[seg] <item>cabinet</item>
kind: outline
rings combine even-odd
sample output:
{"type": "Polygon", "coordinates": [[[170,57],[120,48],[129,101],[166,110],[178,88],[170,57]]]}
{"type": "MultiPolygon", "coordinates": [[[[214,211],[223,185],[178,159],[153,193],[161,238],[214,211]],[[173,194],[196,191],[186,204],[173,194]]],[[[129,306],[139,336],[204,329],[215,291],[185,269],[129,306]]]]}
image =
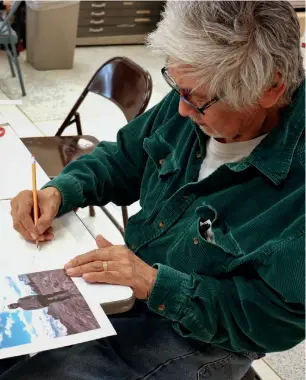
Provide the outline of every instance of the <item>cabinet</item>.
{"type": "Polygon", "coordinates": [[[295,9],[303,11],[305,11],[305,0],[300,1],[294,0],[289,0],[289,1],[295,9]]]}
{"type": "Polygon", "coordinates": [[[140,44],[144,43],[146,35],[155,29],[157,23],[160,19],[160,14],[164,5],[164,1],[81,1],[79,14],[77,38],[77,46],[87,45],[140,44]]]}

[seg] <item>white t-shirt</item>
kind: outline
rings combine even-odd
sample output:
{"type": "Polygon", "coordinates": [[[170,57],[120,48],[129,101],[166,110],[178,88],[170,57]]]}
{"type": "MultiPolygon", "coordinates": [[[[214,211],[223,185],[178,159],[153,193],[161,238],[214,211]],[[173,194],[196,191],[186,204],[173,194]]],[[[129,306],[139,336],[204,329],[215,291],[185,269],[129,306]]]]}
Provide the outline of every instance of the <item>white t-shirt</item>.
{"type": "Polygon", "coordinates": [[[238,162],[250,155],[257,145],[263,140],[266,135],[262,135],[254,139],[247,141],[228,143],[221,143],[213,138],[209,138],[206,148],[206,156],[201,166],[198,179],[199,181],[207,177],[216,170],[222,165],[226,163],[234,162],[238,162]]]}

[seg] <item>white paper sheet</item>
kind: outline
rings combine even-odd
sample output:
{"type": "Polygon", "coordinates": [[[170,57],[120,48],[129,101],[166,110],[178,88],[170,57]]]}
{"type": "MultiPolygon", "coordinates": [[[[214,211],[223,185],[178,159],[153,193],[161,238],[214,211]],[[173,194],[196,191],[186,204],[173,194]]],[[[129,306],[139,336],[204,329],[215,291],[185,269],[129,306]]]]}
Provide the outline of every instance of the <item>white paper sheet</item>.
{"type": "MultiPolygon", "coordinates": [[[[31,154],[24,145],[19,138],[8,124],[2,125],[5,129],[5,135],[0,138],[0,152],[1,172],[0,199],[10,199],[17,195],[21,191],[27,189],[32,189],[31,154]]],[[[48,177],[37,163],[37,187],[41,188],[45,183],[49,181],[48,177]]]]}
{"type": "Polygon", "coordinates": [[[6,120],[2,114],[0,112],[0,125],[6,123],[6,120]]]}
{"type": "MultiPolygon", "coordinates": [[[[62,268],[68,261],[76,256],[97,248],[93,238],[85,227],[75,214],[71,212],[55,220],[53,224],[55,239],[51,242],[41,244],[41,249],[37,250],[35,244],[25,241],[13,228],[12,219],[10,213],[10,201],[0,201],[0,270],[4,267],[6,273],[19,271],[18,272],[28,273],[30,271],[38,271],[62,268]]],[[[133,295],[132,290],[128,287],[115,285],[99,284],[89,284],[82,280],[82,292],[88,297],[101,304],[109,302],[122,301],[129,300],[133,295]]],[[[101,233],[107,229],[111,222],[109,221],[101,226],[101,233]]]]}
{"type": "Polygon", "coordinates": [[[85,297],[82,291],[83,282],[78,279],[72,279],[66,276],[65,271],[61,269],[41,272],[0,272],[0,359],[39,352],[98,339],[117,334],[99,304],[85,297]]]}
{"type": "MultiPolygon", "coordinates": [[[[82,278],[76,278],[72,280],[80,292],[79,298],[83,296],[91,312],[99,326],[88,331],[65,334],[65,322],[61,322],[60,316],[51,313],[51,317],[47,312],[48,308],[33,310],[24,310],[20,309],[11,311],[8,306],[22,298],[40,293],[34,288],[24,283],[25,274],[28,279],[29,274],[60,270],[63,274],[63,267],[71,258],[96,248],[95,241],[82,223],[74,213],[67,214],[55,220],[53,224],[55,238],[52,242],[40,243],[41,249],[37,250],[36,245],[26,241],[14,230],[10,210],[10,201],[4,199],[0,204],[0,358],[15,356],[47,350],[101,338],[115,334],[115,331],[101,307],[102,303],[129,300],[133,295],[132,290],[127,287],[112,285],[94,285],[86,283],[82,278]]],[[[44,281],[51,288],[43,289],[40,294],[52,294],[62,290],[64,281],[44,281]]],[[[104,224],[101,228],[101,233],[108,227],[104,224]]]]}

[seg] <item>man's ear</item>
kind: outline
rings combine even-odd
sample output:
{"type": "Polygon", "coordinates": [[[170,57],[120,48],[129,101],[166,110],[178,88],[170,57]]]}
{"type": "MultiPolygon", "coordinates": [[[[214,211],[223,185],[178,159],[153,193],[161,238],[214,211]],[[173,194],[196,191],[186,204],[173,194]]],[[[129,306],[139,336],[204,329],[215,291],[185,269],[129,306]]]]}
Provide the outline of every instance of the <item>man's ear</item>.
{"type": "Polygon", "coordinates": [[[264,108],[268,109],[273,107],[277,104],[284,93],[286,89],[286,85],[285,84],[282,80],[281,75],[278,73],[276,76],[274,85],[264,91],[262,96],[260,100],[259,99],[259,104],[264,108]]]}

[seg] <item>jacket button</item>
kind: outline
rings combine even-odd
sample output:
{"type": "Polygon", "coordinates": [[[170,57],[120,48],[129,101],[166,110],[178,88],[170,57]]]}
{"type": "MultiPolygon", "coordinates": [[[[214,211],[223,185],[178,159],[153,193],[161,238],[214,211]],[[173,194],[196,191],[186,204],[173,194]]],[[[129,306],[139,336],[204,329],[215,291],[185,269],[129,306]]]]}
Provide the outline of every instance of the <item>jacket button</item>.
{"type": "Polygon", "coordinates": [[[184,200],[188,200],[189,197],[185,195],[183,197],[184,200]]]}
{"type": "Polygon", "coordinates": [[[160,228],[164,228],[165,224],[163,221],[160,221],[159,226],[160,228]]]}
{"type": "Polygon", "coordinates": [[[160,159],[159,162],[160,166],[161,165],[164,163],[164,159],[160,159]]]}
{"type": "Polygon", "coordinates": [[[196,246],[199,242],[199,239],[196,237],[193,238],[193,242],[196,246]]]}
{"type": "Polygon", "coordinates": [[[202,156],[200,151],[197,151],[196,154],[196,158],[200,159],[202,156]]]}
{"type": "Polygon", "coordinates": [[[133,249],[133,251],[136,247],[137,246],[133,243],[132,245],[131,243],[131,249],[133,249]]]}
{"type": "Polygon", "coordinates": [[[160,311],[164,311],[166,307],[164,306],[166,305],[162,304],[158,306],[158,310],[160,311]]]}

